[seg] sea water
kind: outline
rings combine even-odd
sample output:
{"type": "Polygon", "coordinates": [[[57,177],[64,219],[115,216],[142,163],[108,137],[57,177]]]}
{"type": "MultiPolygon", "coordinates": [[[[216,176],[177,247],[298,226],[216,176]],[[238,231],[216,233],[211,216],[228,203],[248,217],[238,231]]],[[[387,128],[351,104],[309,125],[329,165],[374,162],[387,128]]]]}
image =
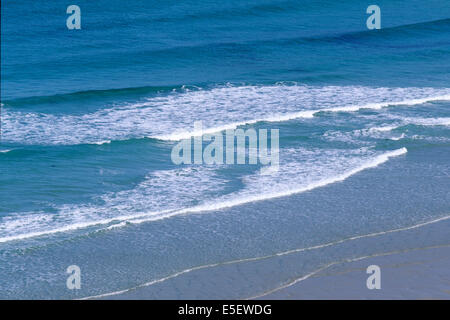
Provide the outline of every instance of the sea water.
{"type": "MultiPolygon", "coordinates": [[[[358,244],[344,248],[332,246],[347,239],[404,228],[448,217],[450,210],[450,6],[447,0],[377,1],[382,17],[380,30],[367,30],[366,1],[269,1],[77,1],[82,17],[80,30],[67,30],[66,2],[58,1],[3,1],[1,5],[0,265],[0,298],[81,298],[158,284],[161,289],[147,298],[249,298],[339,259],[394,249],[415,248],[426,244],[411,239],[377,246],[358,244]],[[171,160],[171,149],[182,139],[191,138],[194,122],[199,120],[209,133],[229,129],[279,130],[279,169],[269,171],[264,165],[210,164],[175,165],[171,160]],[[292,257],[273,267],[243,264],[311,247],[304,255],[292,257]],[[191,283],[182,288],[162,284],[174,277],[185,277],[196,270],[206,270],[199,287],[191,283]],[[72,265],[80,266],[82,286],[78,291],[66,288],[67,268],[72,265]]],[[[430,236],[427,244],[434,245],[450,240],[430,236]]]]}

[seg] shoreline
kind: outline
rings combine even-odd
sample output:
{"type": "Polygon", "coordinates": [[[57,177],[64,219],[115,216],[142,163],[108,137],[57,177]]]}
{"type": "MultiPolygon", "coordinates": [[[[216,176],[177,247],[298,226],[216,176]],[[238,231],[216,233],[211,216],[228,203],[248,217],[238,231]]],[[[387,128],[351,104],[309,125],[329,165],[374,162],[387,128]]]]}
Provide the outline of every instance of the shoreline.
{"type": "Polygon", "coordinates": [[[299,279],[287,285],[266,294],[261,295],[255,299],[292,300],[310,300],[319,299],[323,300],[334,299],[341,300],[350,299],[354,300],[383,299],[450,299],[450,243],[448,245],[420,248],[397,252],[391,252],[339,262],[324,268],[304,279],[299,279]],[[366,285],[367,278],[371,275],[366,272],[366,267],[373,265],[380,266],[381,289],[368,289],[366,285]]]}
{"type": "Polygon", "coordinates": [[[336,246],[345,245],[350,247],[363,245],[370,246],[372,242],[390,243],[392,238],[406,243],[412,238],[426,238],[430,235],[444,238],[443,243],[424,247],[417,247],[386,251],[358,257],[346,258],[331,262],[299,277],[281,282],[278,287],[267,289],[251,296],[244,296],[240,299],[320,299],[425,299],[429,298],[450,299],[450,241],[446,232],[450,226],[449,215],[437,219],[407,227],[371,234],[351,237],[332,244],[324,244],[315,247],[291,250],[265,257],[251,258],[190,268],[134,288],[83,298],[84,299],[195,299],[203,297],[191,296],[190,283],[197,282],[196,287],[204,289],[211,282],[227,283],[231,277],[234,281],[238,276],[245,283],[245,272],[262,273],[253,264],[266,264],[269,268],[263,267],[266,271],[274,266],[300,260],[297,256],[309,251],[313,252],[324,249],[329,250],[336,246]],[[370,275],[365,272],[368,265],[378,265],[381,269],[382,286],[380,290],[369,290],[366,286],[366,280],[370,275]],[[175,290],[178,295],[171,296],[175,290]],[[239,271],[247,268],[251,271],[239,271]],[[412,283],[411,278],[416,279],[412,283]]]}

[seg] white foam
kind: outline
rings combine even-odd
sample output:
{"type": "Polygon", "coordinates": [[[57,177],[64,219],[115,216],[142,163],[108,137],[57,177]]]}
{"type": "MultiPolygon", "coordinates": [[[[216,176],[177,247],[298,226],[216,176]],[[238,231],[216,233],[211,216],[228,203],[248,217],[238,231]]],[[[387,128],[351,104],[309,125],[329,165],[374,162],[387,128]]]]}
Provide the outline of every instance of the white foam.
{"type": "Polygon", "coordinates": [[[323,137],[330,141],[338,141],[350,143],[360,145],[370,145],[370,143],[365,140],[360,138],[365,138],[388,139],[395,140],[403,138],[405,134],[394,136],[395,133],[392,131],[402,126],[402,124],[398,123],[394,125],[385,125],[353,130],[348,132],[339,130],[330,130],[324,133],[323,137]]]}
{"type": "Polygon", "coordinates": [[[7,153],[13,150],[7,149],[5,150],[0,150],[0,153],[7,153]]]}
{"type": "Polygon", "coordinates": [[[134,224],[163,219],[178,215],[219,210],[248,203],[287,196],[303,192],[344,180],[353,175],[366,169],[375,167],[392,158],[407,153],[406,147],[381,154],[366,149],[356,150],[290,150],[278,171],[265,170],[262,175],[260,171],[244,177],[245,187],[241,190],[223,196],[228,181],[216,175],[215,167],[191,167],[155,172],[148,176],[146,180],[133,189],[104,195],[101,199],[104,205],[67,205],[60,207],[57,214],[36,213],[22,214],[1,218],[0,230],[3,235],[0,242],[5,242],[97,226],[105,226],[109,229],[134,224]],[[203,199],[215,199],[202,204],[203,199]]]}
{"type": "MultiPolygon", "coordinates": [[[[197,212],[218,210],[232,207],[248,203],[288,196],[308,191],[334,183],[343,181],[353,175],[366,169],[373,168],[389,160],[390,158],[399,156],[407,153],[407,148],[402,148],[377,156],[373,159],[366,161],[360,165],[343,173],[317,181],[298,187],[292,187],[292,184],[286,183],[285,177],[289,174],[281,174],[279,181],[283,181],[285,184],[275,182],[272,175],[267,180],[257,179],[252,185],[252,187],[261,186],[261,183],[270,182],[270,187],[269,192],[260,194],[260,188],[256,189],[249,188],[246,190],[250,191],[250,195],[245,195],[249,192],[245,192],[241,195],[222,202],[217,202],[184,209],[177,211],[176,214],[197,212]],[[273,191],[282,188],[287,185],[289,186],[284,190],[278,191],[273,191]]],[[[262,175],[259,177],[267,177],[267,175],[262,175]]],[[[280,173],[276,170],[276,174],[280,173]]]]}
{"type": "Polygon", "coordinates": [[[100,145],[106,144],[110,144],[111,142],[111,140],[105,140],[101,141],[91,143],[93,144],[100,145]]]}
{"type": "MultiPolygon", "coordinates": [[[[408,125],[427,126],[433,127],[436,126],[450,126],[450,118],[448,117],[425,118],[421,117],[411,117],[401,116],[386,113],[382,114],[378,114],[374,117],[369,116],[363,117],[363,120],[370,120],[371,124],[368,128],[352,130],[353,131],[334,130],[330,130],[324,133],[323,137],[329,141],[336,141],[345,142],[358,145],[369,145],[368,141],[360,138],[388,139],[394,141],[401,140],[407,136],[405,132],[397,132],[393,131],[408,125]],[[391,122],[388,124],[384,123],[380,125],[380,122],[385,122],[387,121],[391,122]],[[392,121],[396,121],[393,124],[392,121]]],[[[429,137],[414,135],[410,138],[417,139],[424,139],[432,141],[446,141],[446,137],[429,137]]]]}
{"type": "MultiPolygon", "coordinates": [[[[446,100],[450,100],[450,95],[443,95],[441,96],[431,97],[420,99],[416,99],[378,103],[374,103],[331,108],[326,108],[309,111],[304,111],[280,115],[272,115],[269,117],[231,123],[226,125],[209,128],[201,131],[186,131],[165,135],[159,135],[152,137],[162,140],[171,140],[175,141],[217,132],[224,131],[230,129],[235,129],[240,126],[254,124],[260,122],[280,122],[303,118],[312,118],[319,113],[324,112],[355,112],[364,109],[379,109],[390,106],[409,105],[408,106],[422,104],[428,102],[446,100]]],[[[373,131],[389,131],[395,129],[395,127],[381,127],[377,128],[372,128],[373,131]]],[[[444,120],[444,124],[440,123],[438,119],[434,119],[435,121],[433,125],[448,125],[448,121],[444,120]]],[[[425,120],[423,124],[427,123],[425,120]]]]}
{"type": "Polygon", "coordinates": [[[399,127],[397,126],[383,126],[381,127],[374,127],[369,129],[370,132],[386,132],[391,131],[399,127]]]}
{"type": "Polygon", "coordinates": [[[162,140],[176,141],[200,136],[237,128],[241,126],[253,124],[260,122],[281,122],[301,118],[313,118],[315,113],[318,113],[314,111],[304,111],[291,114],[282,115],[278,115],[265,118],[236,122],[225,125],[204,129],[200,131],[189,130],[181,132],[165,135],[157,135],[151,138],[162,140]]]}
{"type": "MultiPolygon", "coordinates": [[[[137,224],[145,222],[153,221],[182,214],[214,211],[250,203],[288,196],[308,191],[334,183],[342,181],[357,173],[369,168],[373,168],[387,161],[391,158],[405,154],[408,149],[402,148],[379,155],[369,160],[364,161],[358,166],[348,170],[344,173],[335,175],[324,179],[305,177],[303,178],[309,180],[319,179],[316,181],[310,182],[303,180],[297,175],[293,175],[292,172],[300,170],[298,164],[294,165],[286,170],[286,166],[280,166],[282,170],[272,172],[279,177],[270,176],[265,172],[261,175],[259,174],[248,179],[246,188],[242,191],[235,193],[216,199],[212,202],[192,207],[185,208],[157,216],[149,215],[127,221],[132,224],[137,224]],[[268,189],[263,188],[267,185],[268,189]]],[[[359,160],[347,158],[341,160],[343,164],[350,166],[355,165],[359,160]]],[[[330,167],[319,172],[319,175],[329,174],[332,170],[330,167]]],[[[329,164],[336,165],[336,158],[330,158],[329,164]]],[[[332,171],[339,171],[343,168],[339,168],[332,171]]],[[[330,155],[323,155],[326,158],[330,155]]]]}
{"type": "Polygon", "coordinates": [[[98,205],[89,204],[81,205],[64,205],[57,208],[58,213],[33,212],[17,214],[0,218],[0,242],[5,242],[30,238],[45,235],[104,225],[115,224],[143,217],[159,217],[173,211],[196,203],[201,200],[203,196],[208,196],[222,192],[224,181],[216,177],[213,169],[208,167],[196,168],[192,167],[163,170],[149,174],[144,181],[132,189],[103,195],[98,201],[102,203],[98,205]]]}
{"type": "Polygon", "coordinates": [[[401,139],[405,138],[405,134],[403,132],[400,136],[388,138],[391,140],[396,141],[402,140],[401,139]]]}
{"type": "Polygon", "coordinates": [[[376,109],[398,105],[412,105],[441,100],[450,100],[450,89],[416,88],[376,88],[356,86],[333,86],[274,85],[270,86],[259,86],[221,87],[208,90],[197,90],[171,93],[164,96],[153,97],[142,102],[105,109],[83,115],[58,115],[42,113],[18,111],[7,108],[3,111],[2,128],[4,141],[32,144],[68,144],[95,143],[102,141],[148,137],[166,140],[178,140],[207,133],[216,132],[262,121],[279,122],[302,118],[311,118],[319,112],[353,112],[367,108],[376,109]],[[204,132],[192,132],[193,121],[203,121],[204,132]]]}
{"type": "Polygon", "coordinates": [[[429,118],[414,118],[408,117],[410,118],[402,118],[405,123],[418,125],[425,126],[450,126],[450,119],[449,117],[429,118]]]}

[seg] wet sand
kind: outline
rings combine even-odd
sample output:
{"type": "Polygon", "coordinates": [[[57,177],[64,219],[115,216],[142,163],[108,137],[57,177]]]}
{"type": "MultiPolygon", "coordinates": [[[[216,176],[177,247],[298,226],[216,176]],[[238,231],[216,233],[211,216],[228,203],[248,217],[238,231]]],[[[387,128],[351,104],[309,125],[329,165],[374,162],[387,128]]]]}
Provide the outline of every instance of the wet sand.
{"type": "Polygon", "coordinates": [[[305,249],[298,249],[265,257],[253,258],[197,267],[179,272],[135,288],[94,297],[104,299],[450,299],[450,217],[442,218],[409,227],[375,234],[364,235],[333,243],[305,249]],[[381,271],[381,289],[368,290],[366,282],[369,275],[366,271],[369,265],[378,265],[381,271]],[[311,267],[309,272],[298,272],[301,265],[311,267]],[[322,261],[317,266],[311,265],[312,261],[322,261]],[[280,276],[291,273],[290,277],[280,276]]]}
{"type": "Polygon", "coordinates": [[[339,263],[319,272],[304,280],[261,297],[265,299],[450,299],[450,246],[439,246],[441,247],[422,248],[410,250],[403,252],[387,253],[377,256],[365,258],[357,261],[339,263]],[[373,273],[367,274],[367,268],[371,265],[376,265],[380,267],[380,289],[368,289],[366,283],[368,278],[373,273]]]}

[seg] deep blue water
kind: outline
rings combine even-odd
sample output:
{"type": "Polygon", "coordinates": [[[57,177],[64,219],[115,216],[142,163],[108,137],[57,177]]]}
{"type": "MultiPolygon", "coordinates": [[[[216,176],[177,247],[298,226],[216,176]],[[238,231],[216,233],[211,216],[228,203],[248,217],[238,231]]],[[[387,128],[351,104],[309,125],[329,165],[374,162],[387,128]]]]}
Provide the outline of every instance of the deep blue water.
{"type": "MultiPolygon", "coordinates": [[[[276,253],[409,226],[448,216],[450,209],[450,1],[376,1],[381,10],[381,30],[367,30],[367,1],[115,1],[76,1],[81,10],[82,30],[67,30],[66,23],[68,3],[61,1],[5,1],[1,2],[1,131],[0,154],[0,298],[80,298],[130,288],[200,266],[271,255],[276,253]],[[205,129],[216,131],[226,126],[247,129],[280,129],[280,171],[267,171],[259,165],[174,165],[170,157],[172,147],[193,130],[194,121],[202,121],[205,129]],[[83,278],[82,290],[66,289],[66,267],[79,264],[83,278]]],[[[300,276],[333,259],[371,252],[380,248],[360,247],[332,252],[325,251],[293,261],[270,278],[240,279],[235,286],[215,290],[198,288],[207,297],[246,298],[273,287],[294,276],[300,276]]],[[[159,292],[166,298],[187,296],[170,287],[159,292]]],[[[404,242],[395,246],[414,247],[422,243],[404,242]]]]}

